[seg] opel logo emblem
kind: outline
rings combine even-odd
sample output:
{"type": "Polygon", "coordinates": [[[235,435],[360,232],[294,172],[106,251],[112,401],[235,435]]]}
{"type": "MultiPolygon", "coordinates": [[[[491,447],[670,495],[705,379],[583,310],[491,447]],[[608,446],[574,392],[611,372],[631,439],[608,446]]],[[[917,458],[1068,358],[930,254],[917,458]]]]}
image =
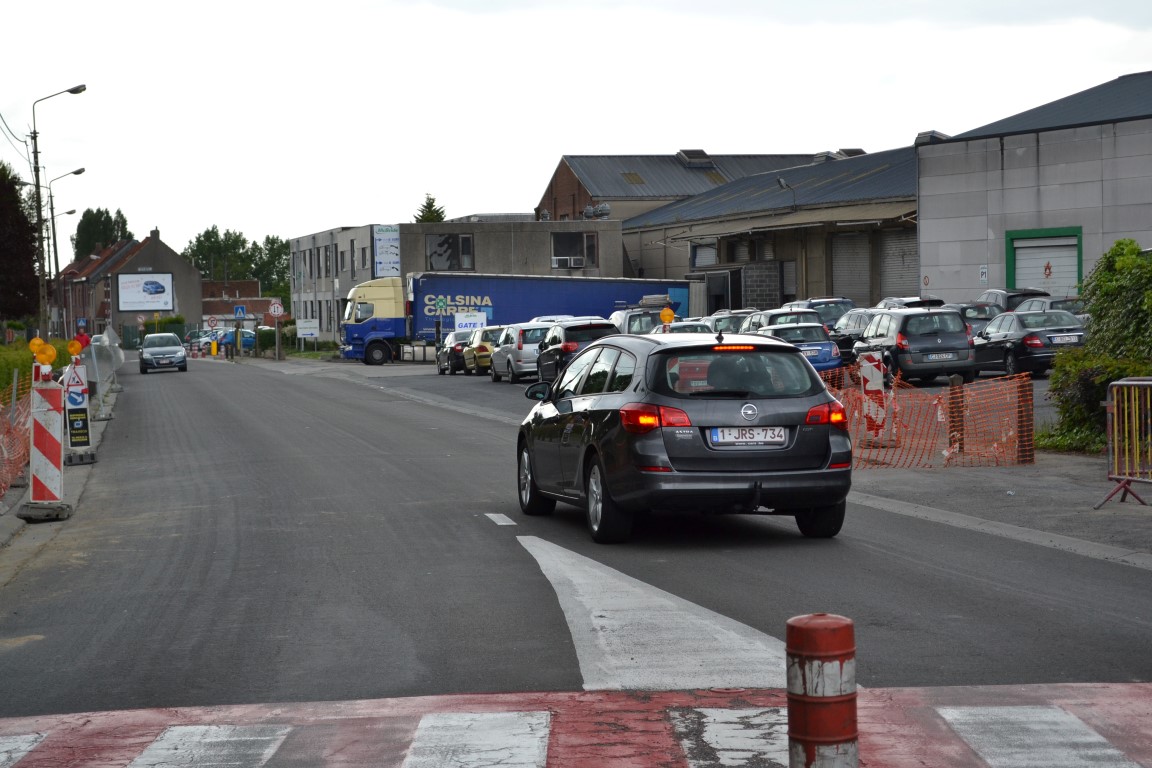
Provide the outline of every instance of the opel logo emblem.
{"type": "Polygon", "coordinates": [[[740,414],[745,420],[752,421],[756,419],[758,415],[758,409],[754,404],[748,403],[741,408],[740,414]]]}

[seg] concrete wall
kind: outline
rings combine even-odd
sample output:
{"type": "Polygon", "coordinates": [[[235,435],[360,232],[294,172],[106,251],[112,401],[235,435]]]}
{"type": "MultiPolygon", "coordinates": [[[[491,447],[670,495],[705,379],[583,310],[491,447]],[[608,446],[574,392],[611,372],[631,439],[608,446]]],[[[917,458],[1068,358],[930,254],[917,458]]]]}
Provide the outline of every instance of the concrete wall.
{"type": "Polygon", "coordinates": [[[1005,233],[1010,231],[1079,228],[1082,240],[1082,274],[1087,276],[1099,258],[1119,238],[1133,238],[1146,247],[1152,246],[1152,119],[1036,133],[926,145],[919,148],[919,244],[921,271],[928,280],[927,291],[952,301],[971,300],[984,289],[1007,286],[1005,233]],[[980,266],[988,265],[987,284],[980,281],[980,266]]]}

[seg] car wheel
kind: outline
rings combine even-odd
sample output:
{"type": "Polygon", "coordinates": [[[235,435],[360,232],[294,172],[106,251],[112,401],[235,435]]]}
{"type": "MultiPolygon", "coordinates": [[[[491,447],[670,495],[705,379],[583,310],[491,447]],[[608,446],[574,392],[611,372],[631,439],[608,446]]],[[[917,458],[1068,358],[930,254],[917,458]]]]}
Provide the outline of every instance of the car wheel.
{"type": "Polygon", "coordinates": [[[438,360],[436,364],[437,368],[437,371],[438,375],[445,375],[446,373],[445,369],[444,368],[440,363],[438,360]]]}
{"type": "Polygon", "coordinates": [[[1005,354],[1004,366],[1006,375],[1015,375],[1021,372],[1019,362],[1015,355],[1010,351],[1005,354]]]}
{"type": "Polygon", "coordinates": [[[457,373],[457,369],[450,363],[448,365],[448,374],[453,376],[457,373]]]}
{"type": "Polygon", "coordinates": [[[518,498],[522,512],[526,515],[534,516],[550,514],[555,508],[555,500],[544,497],[535,482],[532,470],[530,453],[525,442],[521,443],[518,462],[518,498]]]}
{"type": "Polygon", "coordinates": [[[510,383],[515,384],[520,381],[520,377],[515,371],[513,366],[511,362],[509,362],[507,370],[508,378],[510,383]]]}
{"type": "Polygon", "coordinates": [[[147,374],[148,370],[144,367],[140,367],[139,370],[140,374],[147,374]]]}
{"type": "Polygon", "coordinates": [[[617,505],[611,497],[605,483],[605,474],[602,463],[598,457],[589,462],[586,474],[586,508],[587,524],[593,540],[599,543],[614,543],[624,541],[630,536],[634,519],[633,514],[617,505]]]}
{"type": "Polygon", "coordinates": [[[794,517],[798,528],[802,535],[809,538],[831,538],[836,536],[842,528],[846,509],[846,502],[842,501],[837,504],[818,507],[795,513],[794,517]]]}
{"type": "Polygon", "coordinates": [[[495,383],[500,381],[502,377],[500,373],[496,369],[493,365],[489,370],[491,381],[495,383]]]}
{"type": "Polygon", "coordinates": [[[974,383],[977,377],[978,371],[970,370],[962,373],[963,381],[964,383],[969,384],[974,383]]]}
{"type": "Polygon", "coordinates": [[[466,363],[463,368],[463,371],[465,375],[470,376],[473,374],[473,370],[469,368],[468,367],[466,363]]]}
{"type": "Polygon", "coordinates": [[[187,372],[188,370],[187,364],[179,367],[179,371],[182,372],[187,372]]]}

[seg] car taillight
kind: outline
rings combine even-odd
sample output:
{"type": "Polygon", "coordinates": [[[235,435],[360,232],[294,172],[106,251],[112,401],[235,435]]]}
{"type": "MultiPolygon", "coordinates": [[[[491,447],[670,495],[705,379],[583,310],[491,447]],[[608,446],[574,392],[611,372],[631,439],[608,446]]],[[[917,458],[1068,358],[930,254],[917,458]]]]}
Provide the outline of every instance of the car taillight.
{"type": "Polygon", "coordinates": [[[517,336],[517,350],[523,350],[524,333],[522,329],[517,336]]]}
{"type": "Polygon", "coordinates": [[[464,347],[463,343],[458,343],[454,345],[453,350],[457,352],[462,352],[464,347]]]}
{"type": "Polygon", "coordinates": [[[902,333],[897,333],[895,346],[899,349],[904,350],[909,350],[909,343],[907,337],[902,333]]]}
{"type": "Polygon", "coordinates": [[[974,340],[971,325],[966,324],[967,343],[970,348],[974,348],[974,340]]]}
{"type": "Polygon", "coordinates": [[[834,344],[832,348],[832,357],[840,357],[841,355],[838,345],[834,344]]]}
{"type": "Polygon", "coordinates": [[[661,427],[692,427],[691,421],[686,412],[676,408],[646,404],[634,403],[623,406],[620,411],[621,424],[625,431],[636,434],[643,434],[661,427]]]}
{"type": "Polygon", "coordinates": [[[1041,348],[1045,346],[1043,342],[1036,334],[1030,334],[1023,338],[1022,343],[1026,346],[1032,348],[1041,348]]]}
{"type": "Polygon", "coordinates": [[[578,342],[567,341],[569,342],[563,342],[561,346],[561,351],[566,354],[575,353],[578,349],[578,342]]]}
{"type": "Polygon", "coordinates": [[[818,425],[827,424],[847,431],[847,421],[846,412],[842,404],[835,400],[831,402],[815,406],[809,410],[805,419],[805,425],[818,425]]]}
{"type": "Polygon", "coordinates": [[[476,350],[477,352],[484,353],[489,351],[488,345],[484,344],[478,344],[476,350]]]}

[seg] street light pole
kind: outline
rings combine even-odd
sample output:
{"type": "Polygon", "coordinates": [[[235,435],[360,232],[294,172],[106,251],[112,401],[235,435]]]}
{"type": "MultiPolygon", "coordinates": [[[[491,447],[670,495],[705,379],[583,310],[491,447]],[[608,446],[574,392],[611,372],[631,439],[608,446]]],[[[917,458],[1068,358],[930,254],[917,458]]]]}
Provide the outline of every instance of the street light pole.
{"type": "Polygon", "coordinates": [[[33,152],[33,164],[37,221],[37,253],[39,261],[39,326],[38,333],[46,333],[48,321],[47,316],[47,292],[46,271],[47,267],[44,243],[44,221],[42,203],[42,197],[40,191],[40,168],[38,142],[38,131],[36,125],[35,109],[37,103],[65,93],[78,94],[86,91],[86,85],[82,84],[36,100],[32,104],[33,126],[32,134],[33,152]]]}
{"type": "MultiPolygon", "coordinates": [[[[81,167],[69,173],[57,177],[49,181],[48,185],[49,193],[49,209],[51,224],[51,235],[53,248],[54,268],[53,275],[58,277],[60,270],[58,251],[58,246],[56,233],[53,195],[51,187],[53,182],[71,175],[79,175],[85,173],[85,168],[81,167]]],[[[67,213],[73,213],[76,211],[72,210],[67,213]]]]}

